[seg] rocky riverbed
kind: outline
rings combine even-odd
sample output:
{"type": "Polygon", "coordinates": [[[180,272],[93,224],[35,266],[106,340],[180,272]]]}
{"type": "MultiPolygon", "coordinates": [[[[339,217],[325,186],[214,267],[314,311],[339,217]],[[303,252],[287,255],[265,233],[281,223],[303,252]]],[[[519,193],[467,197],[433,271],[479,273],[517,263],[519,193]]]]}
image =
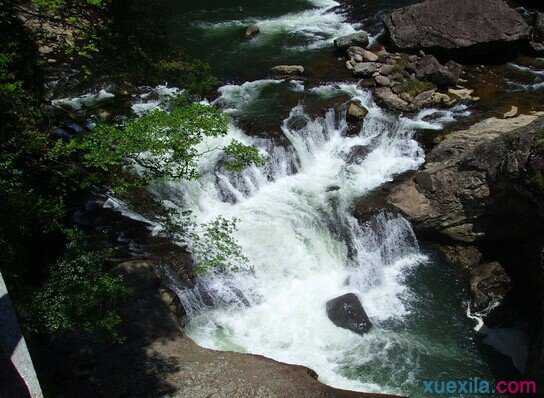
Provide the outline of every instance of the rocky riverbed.
{"type": "MultiPolygon", "coordinates": [[[[220,159],[209,157],[202,165],[202,180],[194,184],[167,183],[153,188],[143,196],[175,208],[193,211],[202,223],[221,215],[242,220],[236,236],[252,263],[251,272],[194,277],[192,256],[163,239],[149,238],[154,207],[130,213],[120,202],[102,201],[92,210],[105,206],[131,218],[127,226],[111,213],[98,222],[95,212],[77,221],[93,228],[121,229],[115,239],[129,247],[128,255],[147,258],[122,263],[119,268],[138,295],[125,307],[127,344],[111,351],[76,354],[73,362],[88,364],[69,387],[80,396],[91,396],[96,387],[107,396],[334,397],[380,396],[380,392],[421,397],[421,380],[436,377],[529,377],[542,381],[544,333],[542,257],[543,134],[542,94],[544,62],[538,58],[544,41],[543,16],[530,8],[515,8],[501,0],[433,0],[394,10],[389,6],[369,15],[360,3],[319,1],[298,9],[283,1],[275,11],[244,2],[239,8],[225,8],[222,18],[211,18],[197,6],[165,18],[177,42],[196,55],[206,57],[227,83],[208,99],[233,117],[229,136],[257,145],[268,158],[267,165],[235,176],[222,169],[220,159]],[[500,328],[520,331],[525,337],[526,351],[507,352],[495,343],[493,355],[480,356],[484,339],[500,328]],[[509,364],[496,371],[497,355],[509,364]],[[486,324],[473,332],[474,317],[486,324]],[[139,232],[127,239],[123,229],[139,232]]],[[[84,103],[81,109],[70,109],[84,119],[94,112],[94,120],[114,118],[115,112],[139,114],[159,105],[173,87],[137,88],[116,85],[86,108],[84,100],[53,103],[64,107],[84,103]]],[[[77,135],[76,125],[68,133],[77,135]]]]}

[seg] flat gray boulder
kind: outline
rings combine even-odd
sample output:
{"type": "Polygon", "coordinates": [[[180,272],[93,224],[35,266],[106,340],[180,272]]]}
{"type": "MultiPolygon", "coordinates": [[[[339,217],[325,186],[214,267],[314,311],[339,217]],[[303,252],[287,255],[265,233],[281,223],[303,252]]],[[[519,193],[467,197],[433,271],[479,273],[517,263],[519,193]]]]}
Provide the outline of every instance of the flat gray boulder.
{"type": "Polygon", "coordinates": [[[466,50],[471,50],[470,55],[491,53],[499,55],[507,49],[514,50],[520,41],[525,41],[529,38],[530,28],[518,11],[509,6],[504,0],[427,0],[421,3],[399,9],[386,16],[384,20],[386,33],[391,44],[398,49],[408,51],[419,50],[452,53],[459,55],[468,55],[466,50]]]}

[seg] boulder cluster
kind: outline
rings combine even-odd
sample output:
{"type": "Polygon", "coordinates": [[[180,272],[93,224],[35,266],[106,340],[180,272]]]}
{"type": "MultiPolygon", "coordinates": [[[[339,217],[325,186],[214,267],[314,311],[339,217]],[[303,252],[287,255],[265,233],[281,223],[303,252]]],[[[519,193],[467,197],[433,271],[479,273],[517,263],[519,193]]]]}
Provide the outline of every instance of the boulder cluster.
{"type": "Polygon", "coordinates": [[[435,56],[421,53],[417,55],[413,54],[390,53],[382,47],[367,49],[369,43],[368,36],[365,32],[355,34],[340,38],[335,41],[336,48],[346,53],[346,66],[356,78],[361,78],[358,86],[373,89],[375,99],[380,105],[392,110],[402,112],[414,112],[427,107],[450,107],[463,100],[477,100],[471,96],[472,91],[458,85],[462,80],[463,66],[451,60],[445,64],[440,63],[435,56]]]}

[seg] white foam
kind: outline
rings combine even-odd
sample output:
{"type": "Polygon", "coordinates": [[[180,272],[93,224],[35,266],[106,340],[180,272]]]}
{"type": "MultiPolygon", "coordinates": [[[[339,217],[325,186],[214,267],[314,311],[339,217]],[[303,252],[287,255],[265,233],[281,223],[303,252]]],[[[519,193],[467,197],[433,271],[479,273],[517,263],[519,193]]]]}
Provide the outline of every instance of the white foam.
{"type": "Polygon", "coordinates": [[[76,111],[86,108],[92,107],[103,101],[110,99],[116,96],[102,88],[98,93],[89,93],[78,97],[68,98],[56,99],[52,101],[52,105],[58,107],[64,107],[69,108],[76,111]]]}
{"type": "MultiPolygon", "coordinates": [[[[409,223],[403,219],[382,214],[371,223],[361,225],[349,214],[352,201],[392,178],[395,174],[418,167],[424,161],[423,152],[412,138],[415,121],[400,119],[384,113],[373,101],[370,93],[350,84],[336,84],[314,89],[316,93],[349,93],[370,110],[359,136],[350,138],[343,134],[346,124],[345,117],[330,110],[324,118],[311,119],[300,105],[295,107],[281,128],[291,144],[291,149],[261,147],[268,152],[268,164],[261,168],[251,167],[239,175],[232,175],[217,168],[218,154],[208,156],[201,161],[202,178],[188,184],[171,183],[161,191],[162,198],[166,195],[175,203],[194,212],[198,222],[205,223],[221,216],[240,219],[236,238],[250,261],[254,271],[229,274],[212,273],[198,280],[199,289],[188,291],[181,288],[177,291],[191,316],[187,334],[201,345],[209,348],[261,354],[284,362],[305,365],[317,371],[322,381],[337,387],[356,390],[398,392],[393,384],[380,385],[347,377],[341,369],[375,362],[392,373],[392,380],[403,378],[398,385],[413,379],[420,343],[381,326],[392,320],[401,320],[411,311],[406,302],[411,294],[405,283],[407,272],[427,259],[420,253],[409,223]],[[325,302],[348,291],[358,294],[376,328],[364,337],[334,326],[325,313],[325,302]],[[346,165],[345,154],[356,145],[372,145],[370,155],[360,164],[346,165]],[[404,363],[390,362],[384,352],[393,354],[398,349],[408,351],[404,363]],[[201,290],[207,290],[217,306],[210,308],[202,300],[201,290]],[[291,118],[305,118],[306,125],[295,130],[289,127],[291,118]],[[338,185],[338,190],[328,191],[331,185],[338,185]]],[[[238,108],[250,98],[240,94],[243,86],[222,88],[223,105],[238,108]]],[[[231,126],[229,135],[248,143],[260,144],[231,126]]],[[[253,92],[255,82],[244,90],[253,92]]]]}

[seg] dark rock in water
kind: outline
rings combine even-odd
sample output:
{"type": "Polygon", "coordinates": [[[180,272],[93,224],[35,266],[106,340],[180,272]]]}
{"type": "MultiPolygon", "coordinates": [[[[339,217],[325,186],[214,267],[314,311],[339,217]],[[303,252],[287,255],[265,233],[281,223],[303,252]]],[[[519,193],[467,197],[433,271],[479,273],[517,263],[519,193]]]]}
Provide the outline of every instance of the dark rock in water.
{"type": "Polygon", "coordinates": [[[281,76],[300,76],[304,74],[305,70],[303,66],[299,65],[279,65],[272,68],[271,67],[271,72],[276,75],[281,76]]]}
{"type": "Polygon", "coordinates": [[[250,25],[245,31],[244,35],[246,39],[250,39],[256,36],[260,33],[260,30],[258,26],[256,25],[250,25]]]}
{"type": "Polygon", "coordinates": [[[496,55],[504,55],[505,51],[518,49],[519,42],[527,40],[529,36],[529,27],[521,15],[503,0],[429,0],[394,11],[384,18],[387,37],[393,46],[399,49],[409,51],[422,50],[455,56],[496,55]]]}
{"type": "Polygon", "coordinates": [[[536,12],[534,17],[533,28],[531,33],[530,42],[530,46],[533,50],[535,52],[539,55],[544,54],[544,13],[536,12]]]}
{"type": "Polygon", "coordinates": [[[449,245],[445,244],[441,244],[436,247],[449,263],[466,270],[471,270],[480,264],[482,258],[482,254],[476,246],[471,245],[453,244],[449,245]]]}
{"type": "Polygon", "coordinates": [[[327,186],[326,192],[334,192],[340,190],[340,186],[336,185],[332,185],[328,187],[327,186]]]}
{"type": "Polygon", "coordinates": [[[361,145],[357,145],[352,147],[346,157],[346,162],[349,164],[359,164],[366,159],[366,158],[371,151],[371,149],[367,146],[361,145]]]}
{"type": "Polygon", "coordinates": [[[362,123],[368,114],[368,110],[362,105],[359,102],[353,101],[349,103],[346,114],[346,119],[348,124],[348,128],[346,134],[349,136],[357,135],[361,129],[362,123]]]}
{"type": "Polygon", "coordinates": [[[462,68],[459,64],[453,62],[448,64],[451,66],[451,70],[447,66],[443,66],[433,55],[427,55],[419,60],[416,65],[416,77],[421,80],[429,81],[435,84],[439,87],[443,88],[456,85],[458,80],[459,80],[462,68]]]}
{"type": "Polygon", "coordinates": [[[471,305],[475,311],[480,311],[484,310],[494,303],[502,301],[511,288],[511,282],[510,278],[500,263],[496,262],[485,264],[472,268],[470,284],[472,299],[471,305]]]}
{"type": "Polygon", "coordinates": [[[372,324],[362,306],[360,301],[356,295],[352,293],[349,293],[331,300],[327,302],[326,307],[328,317],[336,326],[347,329],[362,335],[368,332],[372,328],[372,324]]]}
{"type": "Polygon", "coordinates": [[[349,48],[353,46],[362,47],[367,47],[369,43],[369,38],[367,33],[363,31],[340,37],[334,40],[334,46],[339,49],[343,50],[347,50],[349,48]]]}

